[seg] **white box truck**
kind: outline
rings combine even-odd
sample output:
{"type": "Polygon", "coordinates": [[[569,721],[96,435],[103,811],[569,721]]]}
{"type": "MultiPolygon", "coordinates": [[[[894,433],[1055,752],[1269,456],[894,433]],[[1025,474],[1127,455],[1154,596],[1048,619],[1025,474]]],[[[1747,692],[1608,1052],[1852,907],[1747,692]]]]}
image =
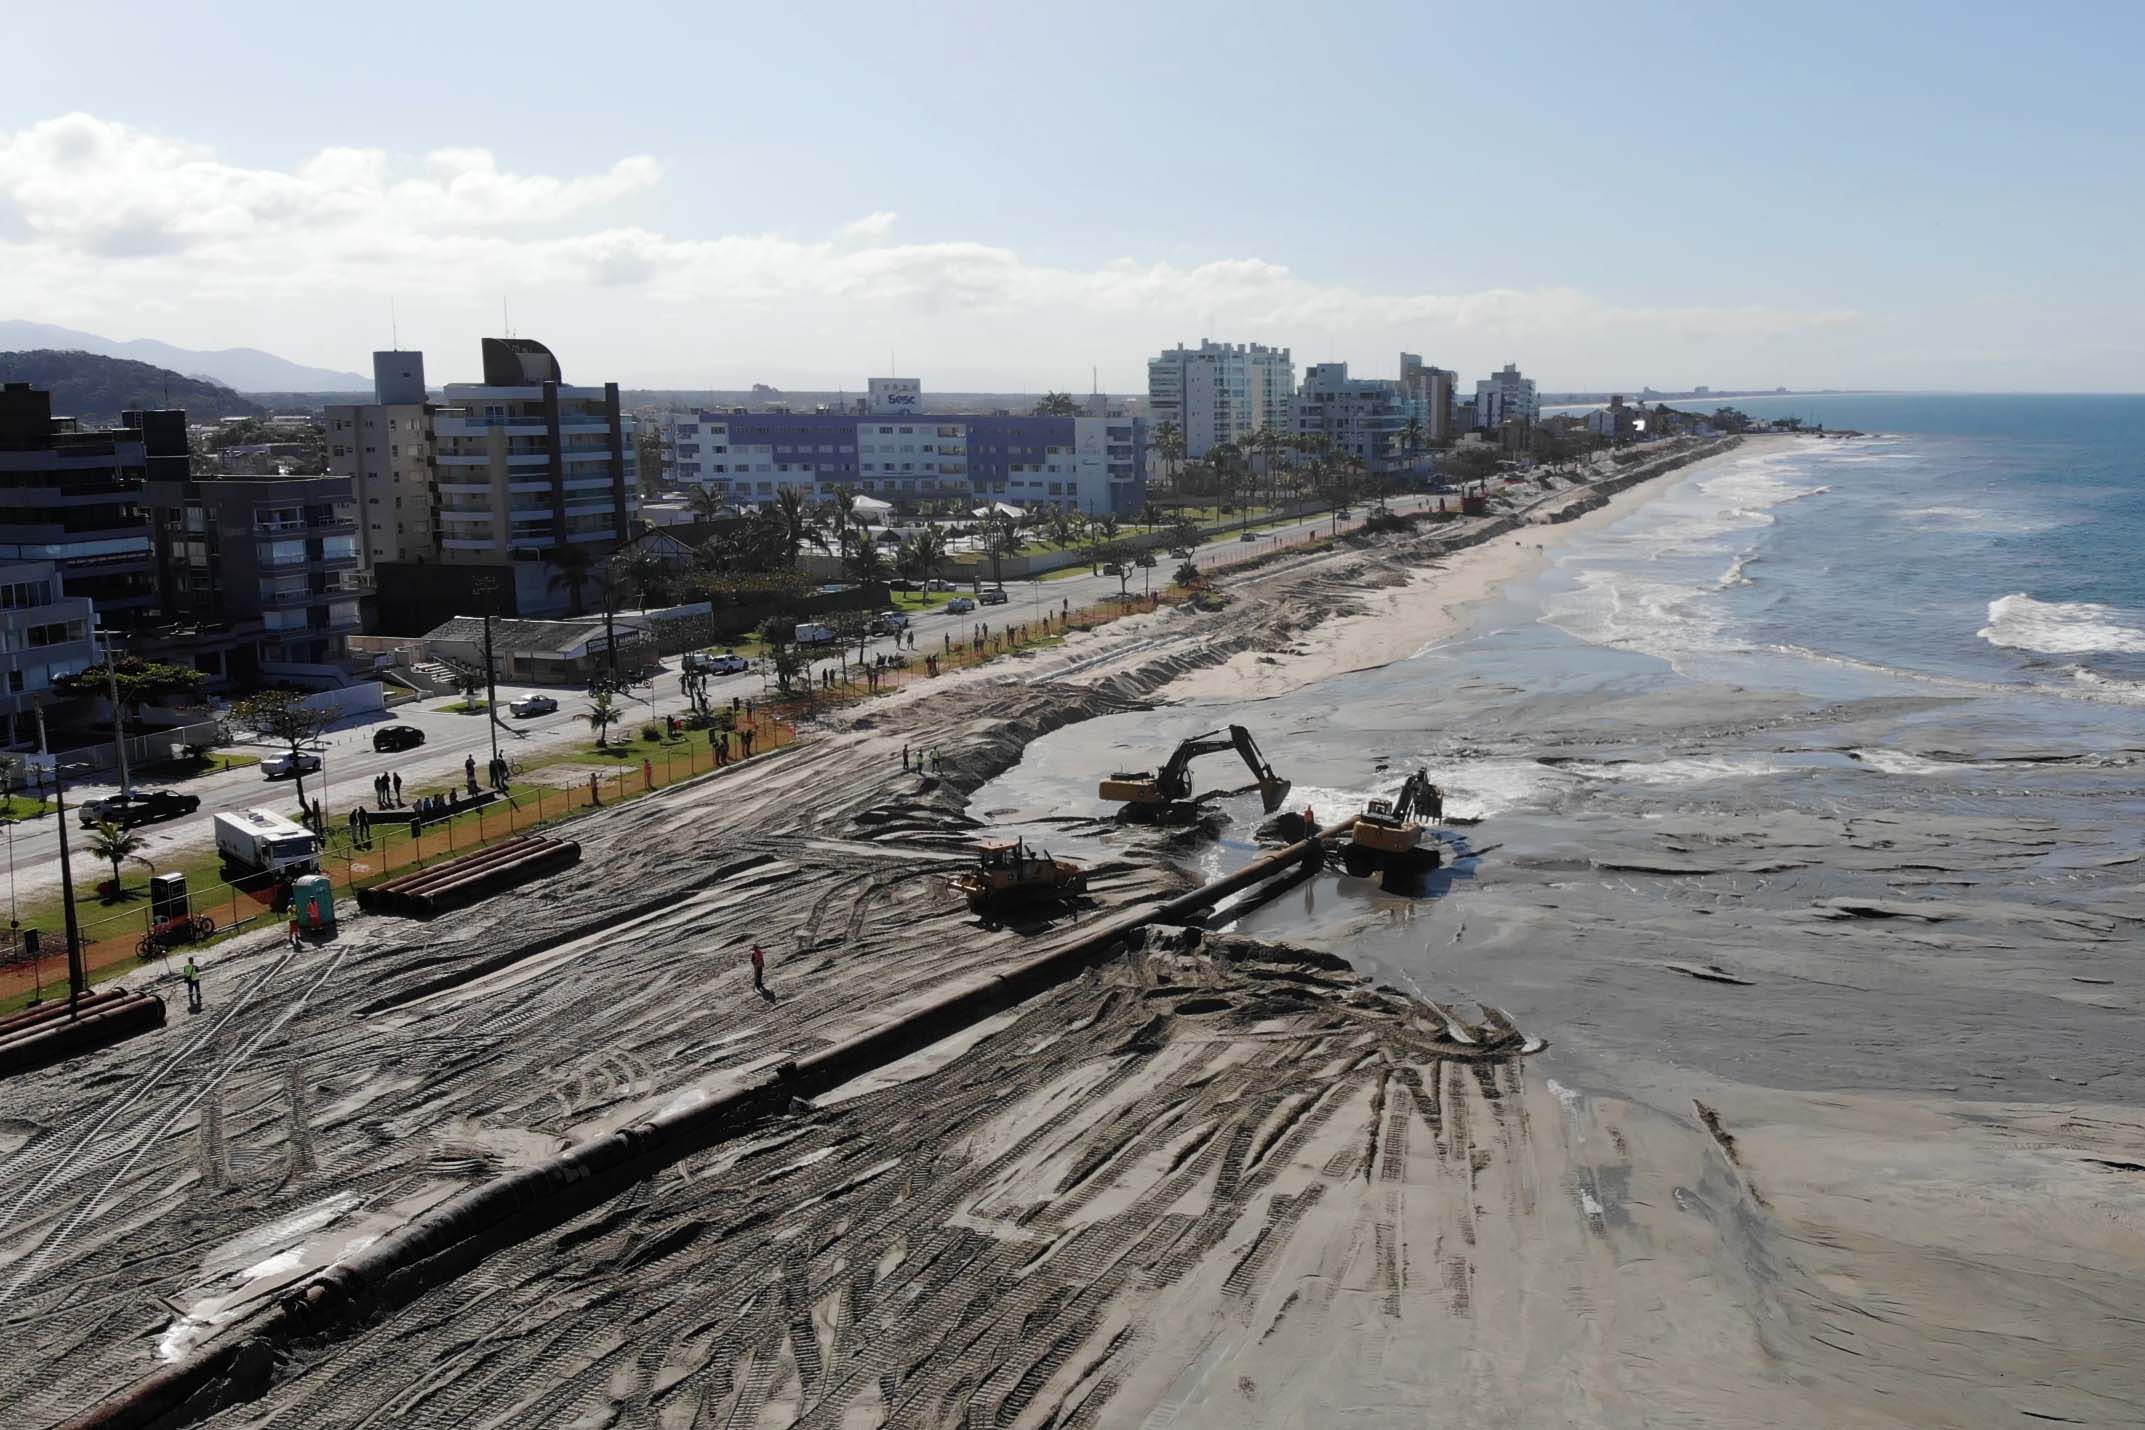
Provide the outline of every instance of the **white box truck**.
{"type": "Polygon", "coordinates": [[[830,625],[822,623],[809,622],[797,624],[794,633],[794,642],[799,645],[824,645],[833,643],[836,639],[836,634],[830,625]]]}
{"type": "Polygon", "coordinates": [[[270,811],[254,809],[214,815],[213,820],[218,851],[226,863],[244,869],[273,874],[308,872],[318,869],[321,841],[307,828],[270,811]]]}

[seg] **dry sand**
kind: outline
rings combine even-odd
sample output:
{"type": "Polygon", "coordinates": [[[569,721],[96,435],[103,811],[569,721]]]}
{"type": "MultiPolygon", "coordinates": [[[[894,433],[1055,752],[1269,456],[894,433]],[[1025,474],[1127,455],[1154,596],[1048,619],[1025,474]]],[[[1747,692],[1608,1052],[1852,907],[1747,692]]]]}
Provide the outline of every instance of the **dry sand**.
{"type": "MultiPolygon", "coordinates": [[[[1355,593],[1347,610],[1324,621],[1298,641],[1278,650],[1244,650],[1224,663],[1187,674],[1164,691],[1164,698],[1183,703],[1261,699],[1287,693],[1345,673],[1381,667],[1457,636],[1506,583],[1531,577],[1545,567],[1549,554],[1569,539],[1618,521],[1687,480],[1704,476],[1725,464],[1805,439],[1774,434],[1744,438],[1741,447],[1616,493],[1574,518],[1556,519],[1563,507],[1586,504],[1584,488],[1563,490],[1541,502],[1518,529],[1443,557],[1434,568],[1403,567],[1384,576],[1388,583],[1355,593]]],[[[1239,588],[1256,590],[1261,578],[1254,577],[1239,588]]]]}

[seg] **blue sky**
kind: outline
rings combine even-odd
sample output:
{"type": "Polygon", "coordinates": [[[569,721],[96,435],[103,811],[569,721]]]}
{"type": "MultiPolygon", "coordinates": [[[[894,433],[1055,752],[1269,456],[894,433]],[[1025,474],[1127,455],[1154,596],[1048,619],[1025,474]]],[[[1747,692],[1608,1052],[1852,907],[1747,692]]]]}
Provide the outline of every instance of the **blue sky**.
{"type": "Polygon", "coordinates": [[[41,7],[9,16],[24,53],[51,52],[0,87],[0,314],[203,347],[252,344],[316,364],[364,371],[395,299],[405,343],[426,347],[435,379],[465,376],[506,298],[518,331],[550,342],[573,378],[671,385],[853,385],[897,362],[930,386],[1020,389],[1140,386],[1153,349],[1206,336],[1271,343],[1389,375],[1403,346],[1470,377],[1510,359],[1554,389],[1656,384],[2145,390],[2145,278],[2136,259],[2145,212],[2145,111],[2134,68],[2145,47],[2145,5],[1466,6],[1086,5],[1075,8],[828,3],[805,7],[448,6],[369,31],[365,11],[282,5],[41,7]]]}

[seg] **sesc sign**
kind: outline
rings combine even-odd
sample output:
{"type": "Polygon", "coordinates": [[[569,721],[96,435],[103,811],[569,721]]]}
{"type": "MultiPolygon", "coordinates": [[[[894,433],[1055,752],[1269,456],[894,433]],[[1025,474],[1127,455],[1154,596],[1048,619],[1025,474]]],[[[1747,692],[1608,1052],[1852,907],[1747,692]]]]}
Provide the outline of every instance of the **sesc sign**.
{"type": "Polygon", "coordinates": [[[921,386],[919,379],[875,378],[867,380],[871,411],[879,413],[912,414],[920,410],[921,386]]]}

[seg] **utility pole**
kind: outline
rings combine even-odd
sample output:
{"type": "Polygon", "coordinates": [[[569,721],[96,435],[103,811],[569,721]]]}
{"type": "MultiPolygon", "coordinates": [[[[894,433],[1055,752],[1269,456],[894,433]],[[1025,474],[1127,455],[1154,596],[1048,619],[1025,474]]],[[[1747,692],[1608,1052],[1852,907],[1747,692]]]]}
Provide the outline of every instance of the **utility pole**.
{"type": "Polygon", "coordinates": [[[104,638],[106,668],[108,679],[108,689],[115,726],[115,747],[120,778],[120,790],[122,797],[130,793],[130,780],[126,754],[123,712],[117,691],[115,658],[109,631],[100,630],[96,633],[104,638]]]}
{"type": "MultiPolygon", "coordinates": [[[[60,856],[69,984],[69,1018],[78,1018],[79,997],[86,989],[86,971],[82,965],[79,927],[75,905],[64,795],[64,778],[60,762],[55,758],[53,769],[60,856]]],[[[48,748],[41,704],[36,709],[40,749],[48,748]]]]}
{"type": "Polygon", "coordinates": [[[484,598],[484,647],[486,674],[487,714],[492,758],[495,769],[499,754],[498,732],[499,720],[496,709],[496,685],[492,627],[496,604],[497,577],[483,576],[474,583],[474,590],[484,598]]]}

